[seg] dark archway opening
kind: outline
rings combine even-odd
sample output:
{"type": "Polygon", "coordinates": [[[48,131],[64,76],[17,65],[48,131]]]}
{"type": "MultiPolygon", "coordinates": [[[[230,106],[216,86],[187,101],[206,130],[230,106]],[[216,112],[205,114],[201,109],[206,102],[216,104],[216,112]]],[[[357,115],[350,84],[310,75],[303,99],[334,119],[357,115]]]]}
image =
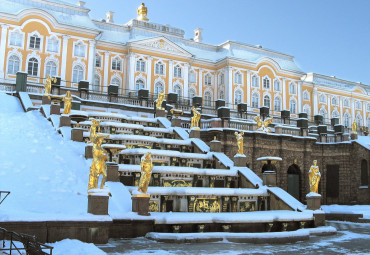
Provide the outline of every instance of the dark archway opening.
{"type": "Polygon", "coordinates": [[[300,190],[301,172],[299,166],[295,164],[291,164],[293,165],[289,166],[287,174],[287,189],[288,193],[294,197],[298,200],[300,200],[301,194],[300,190]]]}

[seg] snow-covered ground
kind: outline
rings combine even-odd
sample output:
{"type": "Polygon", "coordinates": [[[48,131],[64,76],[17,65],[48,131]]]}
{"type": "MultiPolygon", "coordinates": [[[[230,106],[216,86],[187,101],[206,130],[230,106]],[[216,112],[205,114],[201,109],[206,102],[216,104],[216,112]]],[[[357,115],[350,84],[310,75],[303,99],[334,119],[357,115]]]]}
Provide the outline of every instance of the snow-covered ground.
{"type": "Polygon", "coordinates": [[[363,214],[363,218],[366,219],[370,219],[370,205],[340,205],[335,204],[331,205],[323,205],[321,206],[323,210],[327,213],[331,213],[350,214],[355,214],[353,213],[359,214],[363,214]]]}

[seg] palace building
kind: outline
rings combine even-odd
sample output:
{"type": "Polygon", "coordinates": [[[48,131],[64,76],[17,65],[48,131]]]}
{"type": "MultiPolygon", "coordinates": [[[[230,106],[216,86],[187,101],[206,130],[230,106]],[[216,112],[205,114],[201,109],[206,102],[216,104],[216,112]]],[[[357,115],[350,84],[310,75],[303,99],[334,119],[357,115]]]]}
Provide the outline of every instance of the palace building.
{"type": "Polygon", "coordinates": [[[268,106],[272,115],[279,116],[282,109],[289,110],[292,117],[298,117],[298,113],[305,112],[311,117],[318,114],[323,115],[326,122],[331,118],[338,117],[340,123],[349,128],[354,120],[359,127],[370,127],[370,86],[360,83],[342,80],[335,77],[312,73],[306,73],[297,66],[293,56],[256,46],[238,42],[228,41],[218,45],[203,43],[202,28],[195,29],[193,40],[185,39],[183,30],[175,27],[149,22],[145,5],[138,8],[138,17],[129,21],[125,24],[115,24],[114,19],[114,12],[108,11],[105,20],[95,20],[90,17],[84,2],[80,1],[75,5],[66,2],[53,0],[0,0],[0,82],[14,82],[17,71],[28,72],[28,83],[43,83],[43,79],[48,75],[61,77],[62,86],[77,88],[79,80],[89,81],[89,91],[107,93],[108,84],[116,84],[119,88],[119,95],[145,88],[155,95],[161,91],[177,93],[180,98],[190,98],[201,95],[204,107],[214,107],[214,102],[219,99],[225,100],[227,106],[235,109],[238,103],[246,103],[251,111],[258,111],[261,106],[268,106]]]}

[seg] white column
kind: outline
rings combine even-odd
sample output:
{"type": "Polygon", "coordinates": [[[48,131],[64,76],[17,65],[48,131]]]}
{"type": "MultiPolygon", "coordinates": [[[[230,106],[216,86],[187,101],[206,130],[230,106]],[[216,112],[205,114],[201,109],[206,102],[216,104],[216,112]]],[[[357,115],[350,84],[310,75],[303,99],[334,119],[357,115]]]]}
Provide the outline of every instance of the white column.
{"type": "Polygon", "coordinates": [[[91,88],[94,82],[94,69],[95,51],[95,47],[96,43],[95,40],[90,40],[89,43],[89,48],[88,65],[88,80],[90,84],[90,86],[91,88]]]}
{"type": "Polygon", "coordinates": [[[147,66],[147,80],[146,89],[151,90],[151,84],[152,68],[152,59],[154,59],[150,56],[148,57],[147,66]]]}
{"type": "Polygon", "coordinates": [[[173,60],[169,60],[169,64],[168,79],[168,90],[167,94],[172,92],[173,90],[173,60]]]}
{"type": "Polygon", "coordinates": [[[202,89],[203,85],[203,71],[201,68],[199,71],[198,87],[199,92],[197,93],[199,93],[198,96],[203,97],[202,89]]]}
{"type": "Polygon", "coordinates": [[[312,111],[313,115],[317,115],[318,113],[318,97],[317,88],[314,87],[313,90],[312,97],[313,103],[313,107],[312,111]]]}
{"type": "Polygon", "coordinates": [[[247,101],[248,107],[251,107],[251,73],[248,69],[247,71],[247,101]]]}
{"type": "Polygon", "coordinates": [[[363,110],[363,126],[367,126],[366,119],[366,103],[368,102],[364,101],[362,102],[363,110]]]}
{"type": "Polygon", "coordinates": [[[340,123],[343,124],[344,124],[343,111],[343,98],[341,97],[339,97],[340,114],[340,123]]]}
{"type": "Polygon", "coordinates": [[[136,57],[134,53],[130,53],[129,56],[129,64],[128,68],[129,72],[128,77],[129,80],[128,89],[132,91],[135,90],[135,82],[134,78],[135,74],[136,63],[135,59],[136,57]]]}
{"type": "Polygon", "coordinates": [[[5,59],[6,41],[7,33],[9,26],[5,24],[2,24],[1,27],[1,33],[0,50],[0,80],[5,79],[5,64],[4,66],[5,61],[6,57],[5,59]]]}
{"type": "Polygon", "coordinates": [[[183,88],[184,92],[183,94],[184,98],[188,98],[189,82],[189,64],[187,63],[185,63],[184,68],[184,84],[183,88]]]}
{"type": "Polygon", "coordinates": [[[228,103],[230,104],[230,108],[233,103],[232,96],[233,98],[233,82],[232,67],[229,66],[227,70],[228,75],[227,78],[227,84],[225,85],[227,94],[226,93],[227,97],[225,98],[227,98],[226,103],[228,103]]]}
{"type": "Polygon", "coordinates": [[[331,112],[331,97],[329,94],[327,97],[328,114],[327,115],[328,121],[330,124],[331,112]]]}
{"type": "Polygon", "coordinates": [[[215,73],[214,84],[214,92],[213,99],[214,101],[218,99],[218,88],[219,87],[218,83],[219,85],[218,76],[217,70],[215,73]]]}
{"type": "Polygon", "coordinates": [[[61,56],[62,54],[61,69],[61,74],[62,86],[66,86],[66,81],[65,83],[66,75],[67,58],[68,50],[68,41],[70,37],[71,36],[65,35],[63,35],[63,40],[62,49],[61,56]]]}
{"type": "Polygon", "coordinates": [[[298,82],[298,113],[301,113],[302,111],[302,106],[303,102],[302,97],[302,82],[298,82]]]}
{"type": "Polygon", "coordinates": [[[287,110],[286,102],[287,98],[286,89],[286,79],[284,78],[282,78],[282,95],[283,107],[282,105],[283,109],[283,110],[287,110]]]}
{"type": "Polygon", "coordinates": [[[109,69],[110,71],[109,60],[110,52],[106,51],[105,53],[104,51],[104,77],[103,88],[103,92],[107,92],[107,87],[109,84],[110,83],[108,79],[109,69]]]}
{"type": "Polygon", "coordinates": [[[351,115],[352,113],[351,122],[355,121],[356,117],[355,112],[355,101],[352,97],[351,99],[352,111],[351,115]]]}

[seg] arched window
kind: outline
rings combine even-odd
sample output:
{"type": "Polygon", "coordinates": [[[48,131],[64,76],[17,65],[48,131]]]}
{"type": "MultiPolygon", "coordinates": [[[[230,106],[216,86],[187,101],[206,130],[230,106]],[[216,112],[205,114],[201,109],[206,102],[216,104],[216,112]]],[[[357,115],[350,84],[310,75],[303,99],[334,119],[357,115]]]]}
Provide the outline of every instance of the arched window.
{"type": "Polygon", "coordinates": [[[337,105],[337,98],[336,97],[332,97],[332,105],[337,105]]]}
{"type": "Polygon", "coordinates": [[[252,77],[252,87],[259,87],[258,77],[255,75],[253,76],[252,77]]]}
{"type": "Polygon", "coordinates": [[[191,83],[195,83],[196,81],[196,76],[194,71],[192,69],[189,73],[189,82],[191,83]]]}
{"type": "Polygon", "coordinates": [[[258,108],[259,106],[259,95],[257,93],[253,93],[252,96],[252,108],[258,108]]]}
{"type": "Polygon", "coordinates": [[[9,57],[8,64],[8,74],[16,74],[19,70],[20,65],[20,61],[18,57],[14,55],[13,55],[9,57]]]}
{"type": "Polygon", "coordinates": [[[41,39],[38,35],[34,34],[36,35],[33,35],[30,37],[29,46],[30,49],[40,49],[41,39]]]}
{"type": "Polygon", "coordinates": [[[164,64],[161,62],[157,62],[155,66],[155,74],[159,75],[163,75],[164,73],[164,64]]]}
{"type": "Polygon", "coordinates": [[[94,92],[99,92],[100,90],[100,77],[99,75],[95,75],[94,78],[94,82],[93,87],[92,87],[94,92]]]}
{"type": "Polygon", "coordinates": [[[240,104],[242,101],[242,94],[240,90],[236,90],[234,96],[235,105],[240,104]]]}
{"type": "Polygon", "coordinates": [[[355,108],[357,109],[361,109],[361,103],[358,101],[356,101],[355,104],[355,108]]]}
{"type": "Polygon", "coordinates": [[[270,82],[269,78],[265,77],[263,80],[263,88],[266,89],[270,89],[270,82]]]}
{"type": "Polygon", "coordinates": [[[145,72],[145,64],[144,60],[140,59],[138,61],[137,59],[136,66],[136,71],[141,72],[145,72]]]}
{"type": "Polygon", "coordinates": [[[274,102],[274,111],[281,111],[281,102],[280,97],[275,97],[274,102]]]}
{"type": "Polygon", "coordinates": [[[112,70],[115,70],[120,71],[121,69],[121,61],[119,57],[115,57],[114,59],[113,57],[112,64],[112,70]]]}
{"type": "Polygon", "coordinates": [[[101,56],[98,54],[96,54],[95,59],[95,67],[101,67],[101,56]]]}
{"type": "Polygon", "coordinates": [[[335,109],[332,113],[332,118],[339,118],[339,112],[336,110],[335,109]]]}
{"type": "Polygon", "coordinates": [[[303,95],[303,99],[307,101],[309,101],[309,92],[308,91],[304,91],[303,95]]]}
{"type": "Polygon", "coordinates": [[[193,89],[189,89],[188,95],[189,93],[189,97],[192,101],[192,99],[195,95],[195,90],[193,89]]]}
{"type": "Polygon", "coordinates": [[[219,85],[223,85],[224,83],[224,74],[222,73],[220,74],[219,85]]]}
{"type": "Polygon", "coordinates": [[[296,101],[293,99],[291,99],[290,102],[290,113],[292,114],[296,114],[297,113],[296,106],[296,101]]]}
{"type": "Polygon", "coordinates": [[[311,115],[310,108],[308,105],[305,105],[303,108],[303,112],[305,112],[308,116],[309,117],[311,115]]]}
{"type": "Polygon", "coordinates": [[[10,45],[15,46],[22,47],[23,43],[23,36],[19,31],[15,31],[10,33],[10,45]]]}
{"type": "Polygon", "coordinates": [[[51,77],[55,77],[57,74],[57,66],[55,62],[53,61],[48,61],[46,64],[45,76],[48,75],[51,77]]]}
{"type": "Polygon", "coordinates": [[[294,83],[290,83],[289,88],[290,95],[291,94],[296,94],[296,85],[294,83]]]}
{"type": "Polygon", "coordinates": [[[347,128],[351,126],[350,121],[350,115],[347,113],[345,113],[344,116],[344,126],[347,128]]]}
{"type": "Polygon", "coordinates": [[[174,67],[174,77],[177,78],[181,78],[182,76],[182,70],[180,66],[178,65],[174,67]]]}
{"type": "Polygon", "coordinates": [[[323,124],[327,123],[327,111],[323,108],[322,107],[319,111],[319,115],[322,115],[323,117],[323,124]]]}
{"type": "Polygon", "coordinates": [[[211,86],[212,84],[212,79],[211,75],[207,74],[206,74],[204,78],[204,85],[211,86]]]}
{"type": "Polygon", "coordinates": [[[267,95],[265,95],[263,100],[265,100],[263,102],[265,103],[263,105],[266,107],[271,108],[270,105],[270,97],[267,95]]]}
{"type": "Polygon", "coordinates": [[[144,88],[144,81],[140,79],[137,79],[136,82],[135,87],[135,91],[139,91],[139,90],[144,88]]]}
{"type": "Polygon", "coordinates": [[[174,93],[178,94],[179,99],[181,96],[182,98],[182,93],[181,86],[177,84],[174,86],[174,93]]]}
{"type": "Polygon", "coordinates": [[[28,75],[33,76],[37,76],[38,72],[38,60],[35,58],[30,58],[28,62],[28,75]]]}
{"type": "Polygon", "coordinates": [[[274,90],[276,91],[280,91],[280,81],[276,79],[275,81],[274,79],[274,90]]]}
{"type": "Polygon", "coordinates": [[[204,105],[210,107],[212,104],[212,97],[210,92],[208,91],[206,91],[204,95],[205,100],[204,105]]]}
{"type": "Polygon", "coordinates": [[[349,100],[348,99],[344,99],[343,104],[346,108],[347,107],[349,106],[349,100]]]}
{"type": "Polygon", "coordinates": [[[81,65],[76,65],[73,69],[72,77],[72,81],[73,83],[77,83],[82,80],[83,80],[84,76],[84,71],[83,67],[79,66],[81,65]]]}
{"type": "Polygon", "coordinates": [[[74,56],[85,57],[85,45],[80,42],[76,44],[75,43],[74,52],[74,56]]]}
{"type": "Polygon", "coordinates": [[[240,73],[238,72],[236,72],[235,75],[234,79],[236,84],[241,84],[242,82],[242,77],[240,73]]]}
{"type": "Polygon", "coordinates": [[[319,98],[319,102],[322,103],[326,103],[326,99],[325,95],[321,94],[320,94],[319,98]]]}
{"type": "Polygon", "coordinates": [[[52,37],[48,39],[47,47],[47,51],[52,52],[58,52],[58,48],[59,44],[58,40],[54,37],[52,37]]]}
{"type": "Polygon", "coordinates": [[[222,88],[219,92],[219,99],[224,99],[224,91],[222,88]]]}
{"type": "Polygon", "coordinates": [[[362,118],[360,114],[359,113],[356,117],[356,123],[358,127],[361,127],[362,125],[362,118]]]}
{"type": "Polygon", "coordinates": [[[162,90],[163,92],[163,84],[159,82],[158,81],[155,85],[155,94],[158,95],[162,90]]]}
{"type": "Polygon", "coordinates": [[[361,186],[368,186],[368,164],[366,160],[364,158],[361,162],[361,186]]]}

